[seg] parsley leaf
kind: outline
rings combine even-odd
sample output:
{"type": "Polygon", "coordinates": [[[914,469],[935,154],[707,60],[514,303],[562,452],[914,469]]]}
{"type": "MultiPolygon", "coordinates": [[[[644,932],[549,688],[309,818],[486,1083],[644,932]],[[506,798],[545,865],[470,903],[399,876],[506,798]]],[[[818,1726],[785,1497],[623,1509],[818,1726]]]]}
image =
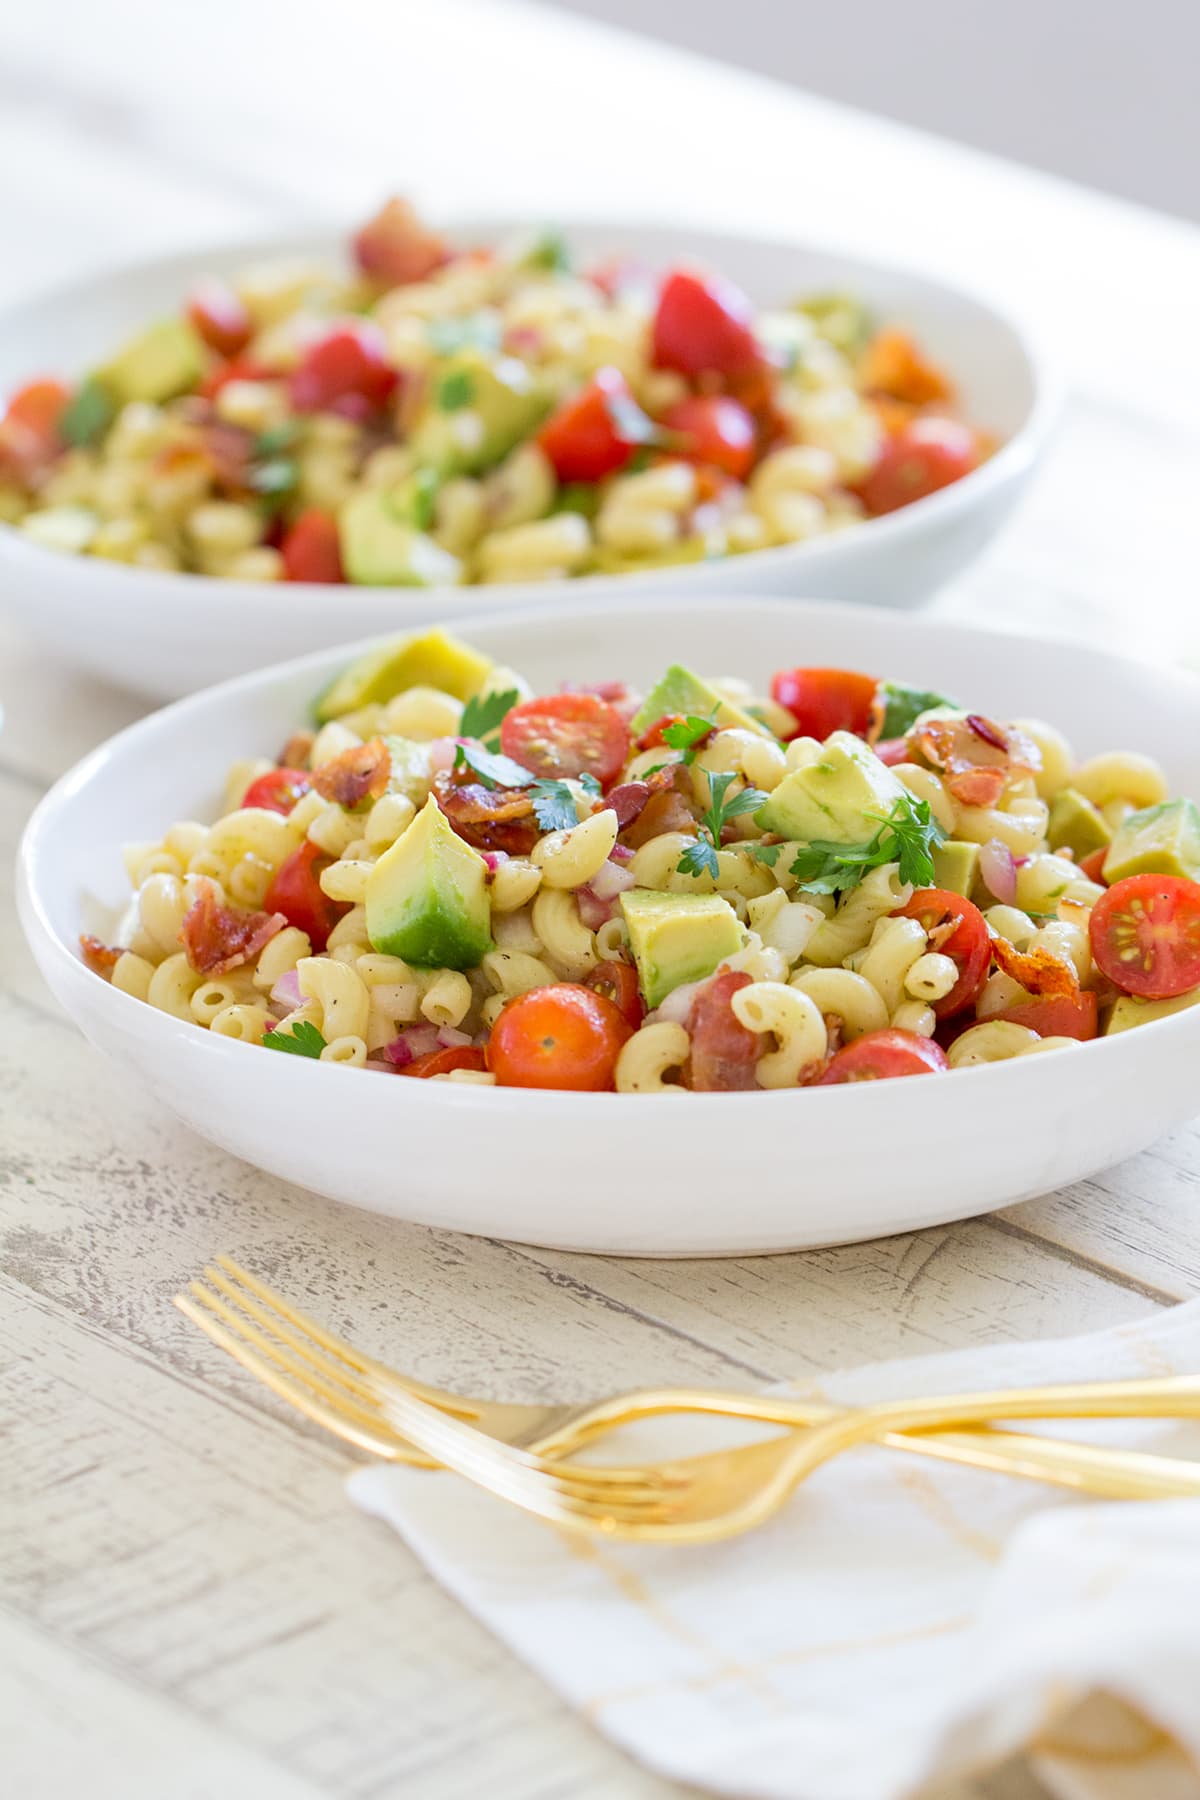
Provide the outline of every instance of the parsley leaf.
{"type": "Polygon", "coordinates": [[[117,411],[115,401],[101,382],[89,377],[75,392],[60,416],[58,423],[59,434],[66,443],[76,447],[92,445],[104,437],[117,411]]]}
{"type": "Polygon", "coordinates": [[[488,751],[471,743],[460,743],[456,749],[455,768],[468,766],[488,788],[505,787],[515,788],[529,786],[535,780],[531,772],[505,755],[488,751]]]}
{"type": "Polygon", "coordinates": [[[591,773],[585,772],[575,778],[588,795],[594,798],[600,796],[602,792],[601,782],[591,773]]]}
{"type": "Polygon", "coordinates": [[[268,499],[277,500],[287,495],[296,487],[299,476],[298,465],[293,458],[279,456],[263,461],[250,470],[247,484],[258,494],[268,499]]]}
{"type": "Polygon", "coordinates": [[[436,392],[436,403],[439,409],[446,412],[452,412],[468,406],[474,397],[475,385],[473,377],[467,369],[451,370],[442,377],[436,392]]]}
{"type": "Polygon", "coordinates": [[[265,1047],[318,1060],[326,1045],[326,1041],[320,1030],[309,1021],[298,1021],[289,1032],[270,1031],[264,1037],[262,1042],[265,1047]]]}
{"type": "Polygon", "coordinates": [[[690,714],[663,728],[662,739],[666,746],[683,752],[681,760],[685,765],[694,762],[697,747],[715,730],[715,721],[712,716],[704,717],[690,714]]]}
{"type": "Polygon", "coordinates": [[[763,844],[751,844],[747,847],[752,856],[773,870],[784,845],[778,843],[769,845],[763,844]]]}
{"type": "Polygon", "coordinates": [[[579,823],[578,812],[575,796],[569,784],[565,780],[539,779],[533,783],[533,808],[542,832],[549,832],[570,829],[579,823]]]}
{"type": "Polygon", "coordinates": [[[517,267],[560,273],[569,273],[572,266],[570,250],[566,240],[561,232],[553,228],[546,228],[540,232],[522,248],[517,267]]]}
{"type": "Polygon", "coordinates": [[[519,690],[510,689],[503,692],[490,692],[467,700],[462,712],[459,729],[460,735],[476,739],[485,744],[498,733],[500,725],[509,711],[520,702],[519,690]]]}
{"type": "Polygon", "coordinates": [[[790,870],[801,886],[812,892],[830,894],[845,891],[858,885],[871,869],[893,862],[898,863],[900,880],[918,888],[932,885],[934,870],[931,850],[945,842],[945,833],[931,813],[927,801],[918,801],[906,792],[896,803],[889,816],[866,815],[879,821],[879,828],[868,842],[855,846],[815,840],[798,852],[790,870]]]}
{"type": "Polygon", "coordinates": [[[256,435],[253,446],[253,454],[255,458],[273,458],[294,446],[300,434],[300,428],[296,420],[288,420],[266,429],[256,435]]]}
{"type": "Polygon", "coordinates": [[[919,690],[886,680],[879,687],[876,703],[882,705],[883,713],[880,738],[895,738],[905,736],[922,713],[938,707],[955,706],[956,702],[937,692],[919,690]]]}
{"type": "Polygon", "coordinates": [[[708,874],[715,880],[718,874],[717,850],[720,846],[723,826],[728,820],[755,811],[765,803],[768,797],[766,793],[753,787],[746,787],[726,801],[726,794],[736,775],[731,771],[711,774],[709,778],[711,802],[701,821],[700,836],[682,852],[677,868],[679,872],[693,875],[708,874]]]}

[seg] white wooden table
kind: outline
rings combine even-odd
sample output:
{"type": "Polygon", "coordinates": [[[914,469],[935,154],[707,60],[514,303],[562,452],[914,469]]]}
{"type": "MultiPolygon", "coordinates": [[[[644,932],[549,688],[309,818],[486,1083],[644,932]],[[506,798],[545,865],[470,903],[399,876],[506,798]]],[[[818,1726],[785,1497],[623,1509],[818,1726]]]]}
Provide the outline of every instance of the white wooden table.
{"type": "MultiPolygon", "coordinates": [[[[574,1396],[655,1378],[748,1383],[939,1346],[1074,1331],[1135,1317],[1200,1289],[1197,1131],[1188,1129],[1100,1179],[985,1220],[857,1247],[768,1260],[668,1265],[581,1258],[407,1228],[342,1209],[245,1168],[175,1125],[85,1045],[42,988],[17,932],[7,872],[25,816],[52,778],[140,709],[129,697],[76,676],[0,625],[0,868],[0,1344],[0,1727],[6,1792],[97,1800],[370,1797],[645,1800],[679,1791],[628,1766],[436,1587],[398,1542],[345,1506],[343,1453],[276,1407],[174,1312],[168,1297],[216,1251],[231,1251],[352,1336],[433,1379],[520,1397],[574,1396]]],[[[399,185],[433,207],[659,215],[823,239],[920,261],[1023,306],[1059,351],[1073,389],[1064,429],[1035,496],[1003,542],[939,607],[1023,629],[1080,632],[1170,657],[1199,645],[1200,363],[1194,353],[1200,232],[548,11],[443,0],[437,8],[345,0],[337,10],[213,0],[186,12],[146,0],[43,0],[0,19],[0,301],[105,260],[244,231],[316,210],[353,216],[399,185]]],[[[974,1792],[1014,1800],[1040,1790],[1017,1770],[974,1792]]]]}

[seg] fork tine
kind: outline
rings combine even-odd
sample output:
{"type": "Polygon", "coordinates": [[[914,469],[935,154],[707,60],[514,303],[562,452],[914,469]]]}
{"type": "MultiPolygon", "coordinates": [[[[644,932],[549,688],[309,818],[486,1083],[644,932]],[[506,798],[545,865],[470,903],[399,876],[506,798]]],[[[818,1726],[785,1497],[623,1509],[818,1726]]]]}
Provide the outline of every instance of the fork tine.
{"type": "Polygon", "coordinates": [[[370,1382],[362,1379],[345,1364],[327,1355],[299,1331],[295,1330],[274,1310],[262,1304],[252,1295],[241,1288],[218,1268],[210,1265],[203,1270],[203,1277],[248,1315],[264,1326],[284,1343],[288,1345],[330,1381],[366,1401],[377,1404],[376,1389],[370,1382]]]}
{"type": "Polygon", "coordinates": [[[387,1458],[392,1454],[388,1442],[312,1398],[310,1394],[286,1379],[264,1359],[185,1294],[173,1296],[174,1305],[210,1339],[275,1393],[311,1420],[337,1436],[373,1454],[387,1458]]]}

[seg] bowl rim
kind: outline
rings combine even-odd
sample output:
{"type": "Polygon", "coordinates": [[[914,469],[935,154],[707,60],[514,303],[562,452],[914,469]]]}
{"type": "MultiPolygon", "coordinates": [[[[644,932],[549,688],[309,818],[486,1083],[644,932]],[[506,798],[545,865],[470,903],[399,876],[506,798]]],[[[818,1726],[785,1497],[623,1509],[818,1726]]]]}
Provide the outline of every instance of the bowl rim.
{"type": "MultiPolygon", "coordinates": [[[[21,835],[16,864],[18,913],[31,946],[37,940],[63,972],[64,981],[97,983],[108,999],[95,998],[142,1031],[157,1032],[164,1046],[177,1039],[190,1053],[247,1056],[261,1047],[214,1035],[118,990],[87,968],[52,923],[38,880],[43,843],[53,836],[59,809],[100,777],[117,747],[128,749],[186,719],[202,715],[215,702],[243,698],[314,670],[324,674],[332,661],[348,660],[397,633],[372,634],[345,645],[315,651],[215,684],[156,709],[95,747],[63,774],[40,800],[21,835]]],[[[658,610],[688,617],[698,610],[710,613],[741,605],[775,613],[793,626],[804,612],[898,627],[903,632],[925,625],[980,644],[1023,641],[1015,634],[960,621],[915,618],[878,607],[849,607],[838,601],[794,601],[753,595],[706,597],[699,601],[674,597],[657,602],[658,610]]],[[[1180,702],[1200,706],[1200,674],[1056,636],[1037,640],[1052,651],[1085,658],[1115,674],[1130,663],[1180,692],[1180,702]]],[[[443,621],[443,628],[468,637],[471,629],[539,627],[544,623],[540,609],[523,607],[498,615],[463,614],[443,621]]],[[[506,1102],[535,1118],[547,1107],[563,1110],[582,1096],[572,1090],[504,1088],[506,1102]]],[[[710,1100],[747,1107],[794,1104],[797,1094],[813,1095],[815,1088],[689,1095],[689,1104],[710,1100]]],[[[1000,1084],[1017,1085],[1030,1081],[1030,1060],[1016,1056],[1001,1062],[947,1071],[955,1078],[988,1074],[1000,1096],[1000,1084]]],[[[1104,1054],[1113,1068],[1121,1056],[1132,1068],[1139,1034],[1136,1030],[1096,1038],[1064,1054],[1104,1054]]],[[[398,1083],[402,1089],[419,1088],[429,1105],[470,1105],[478,1094],[495,1092],[451,1083],[398,1083]]],[[[1155,1034],[1171,1033],[1180,1046],[1200,1022],[1200,1007],[1153,1022],[1155,1034]]],[[[676,1096],[587,1094],[587,1100],[625,1109],[676,1100],[676,1096]]],[[[617,611],[634,620],[645,613],[645,602],[631,598],[617,611]]],[[[596,607],[597,622],[612,622],[612,607],[596,607]]],[[[820,1090],[828,1096],[864,1084],[846,1083],[820,1090]]],[[[865,1103],[844,1098],[816,1102],[827,1106],[865,1103]]],[[[343,1077],[362,1071],[322,1063],[322,1069],[337,1068],[343,1077]]],[[[292,1068],[311,1059],[285,1058],[292,1068]]]]}
{"type": "MultiPolygon", "coordinates": [[[[1025,364],[1032,392],[1025,420],[984,463],[954,483],[889,514],[857,522],[845,532],[741,553],[755,569],[819,568],[846,555],[846,544],[885,554],[923,531],[951,522],[1030,472],[1061,416],[1064,383],[1039,334],[1025,318],[965,283],[947,281],[913,263],[876,261],[833,243],[824,245],[785,235],[765,236],[637,218],[618,223],[605,216],[579,215],[561,228],[610,235],[688,235],[698,244],[697,262],[723,245],[829,257],[878,276],[909,280],[984,314],[990,328],[1007,333],[1025,364]]],[[[177,570],[148,570],[51,549],[27,539],[16,526],[0,521],[0,555],[13,562],[15,575],[37,580],[67,562],[78,580],[98,591],[121,589],[159,612],[163,586],[225,609],[236,609],[285,589],[291,609],[308,616],[322,609],[334,584],[247,582],[177,570]],[[153,577],[139,596],[138,577],[153,577]]],[[[83,307],[94,287],[177,270],[181,281],[200,263],[244,255],[265,259],[315,253],[347,241],[351,227],[325,217],[270,236],[250,232],[190,249],[112,262],[79,279],[49,285],[0,309],[0,333],[8,333],[23,315],[42,306],[76,301],[83,307]]],[[[681,565],[536,583],[537,602],[560,603],[584,589],[601,597],[623,593],[634,583],[650,599],[664,598],[690,573],[703,584],[705,567],[730,564],[728,555],[681,565]]],[[[531,583],[469,584],[412,589],[394,584],[354,584],[358,605],[373,593],[382,601],[416,591],[434,596],[493,595],[501,606],[515,594],[530,596],[531,583]]],[[[448,213],[444,230],[499,238],[532,225],[506,214],[448,213]]]]}

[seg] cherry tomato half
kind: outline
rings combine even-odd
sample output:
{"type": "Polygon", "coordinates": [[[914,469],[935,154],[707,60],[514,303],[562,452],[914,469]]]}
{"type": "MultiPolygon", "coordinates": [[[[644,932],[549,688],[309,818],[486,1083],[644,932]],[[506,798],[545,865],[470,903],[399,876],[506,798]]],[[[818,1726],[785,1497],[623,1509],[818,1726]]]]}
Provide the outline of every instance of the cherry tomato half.
{"type": "Polygon", "coordinates": [[[345,578],[341,557],[338,524],[333,514],[314,508],[301,513],[284,535],[280,548],[288,581],[328,584],[343,583],[345,578]]]}
{"type": "Polygon", "coordinates": [[[371,406],[383,406],[397,385],[397,372],[388,364],[386,340],[381,329],[370,319],[353,319],[335,327],[309,346],[289,381],[292,403],[300,412],[324,411],[348,397],[357,397],[371,406]]]}
{"type": "Polygon", "coordinates": [[[248,357],[237,356],[218,363],[212,368],[201,383],[198,391],[201,397],[212,401],[228,383],[236,381],[256,382],[274,380],[279,372],[248,357]]]}
{"type": "Polygon", "coordinates": [[[228,358],[238,355],[248,344],[253,334],[253,325],[249,312],[235,290],[227,283],[215,278],[208,278],[194,289],[187,303],[187,318],[206,344],[222,356],[228,358]]]}
{"type": "Polygon", "coordinates": [[[865,1034],[836,1053],[817,1085],[833,1085],[851,1082],[902,1077],[944,1071],[949,1067],[945,1053],[933,1040],[901,1029],[889,1028],[865,1034]]]}
{"type": "Polygon", "coordinates": [[[488,1046],[488,1063],[499,1085],[601,1092],[613,1088],[617,1057],[633,1028],[614,1003],[598,993],[574,984],[558,984],[533,990],[509,1002],[494,1023],[488,1046]]]}
{"type": "Polygon", "coordinates": [[[979,446],[971,429],[955,420],[928,416],[915,418],[887,439],[875,464],[855,489],[870,514],[877,516],[890,513],[946,487],[972,471],[979,462],[979,446]]]}
{"type": "Polygon", "coordinates": [[[864,737],[870,723],[878,682],[875,677],[848,670],[820,668],[797,668],[778,671],[773,678],[771,688],[773,698],[796,717],[796,735],[811,736],[823,740],[839,728],[864,737]]]}
{"type": "Polygon", "coordinates": [[[689,376],[712,371],[729,377],[759,369],[764,359],[753,329],[753,306],[743,291],[722,278],[677,268],[663,282],[652,327],[652,359],[656,366],[674,369],[689,376]]]}
{"type": "Polygon", "coordinates": [[[672,453],[715,468],[739,480],[747,475],[755,462],[757,447],[757,429],[751,412],[736,399],[721,394],[686,397],[670,408],[663,420],[665,427],[679,436],[672,453]]]}
{"type": "Polygon", "coordinates": [[[687,1023],[691,1049],[685,1080],[694,1091],[745,1091],[757,1088],[756,1068],[763,1040],[739,1021],[731,1008],[732,996],[752,980],[744,971],[725,970],[706,983],[693,998],[687,1023]]]}
{"type": "Polygon", "coordinates": [[[893,916],[917,919],[928,933],[939,933],[930,948],[953,959],[959,967],[959,980],[947,994],[931,1004],[938,1020],[952,1017],[974,1003],[986,981],[991,959],[991,941],[983,914],[971,901],[951,891],[930,888],[915,891],[907,904],[893,916]],[[954,927],[942,936],[940,930],[952,922],[954,927]]]}
{"type": "Polygon", "coordinates": [[[589,773],[605,786],[621,771],[629,752],[630,736],[624,720],[614,708],[593,694],[565,693],[532,699],[510,710],[501,724],[501,747],[504,753],[541,778],[567,778],[589,773]]]}
{"type": "Polygon", "coordinates": [[[483,1050],[477,1046],[468,1045],[444,1048],[416,1057],[409,1063],[398,1068],[395,1072],[403,1076],[429,1079],[459,1069],[468,1069],[482,1072],[486,1067],[486,1058],[483,1050]]]}
{"type": "Polygon", "coordinates": [[[69,389],[58,380],[48,378],[30,382],[15,392],[9,401],[4,417],[31,434],[46,453],[52,453],[61,447],[58,429],[62,415],[71,397],[69,389]]]}
{"type": "Polygon", "coordinates": [[[392,286],[421,281],[449,259],[449,251],[444,240],[423,225],[409,203],[394,196],[358,231],[353,240],[354,255],[359,267],[367,274],[392,286]]]}
{"type": "Polygon", "coordinates": [[[347,904],[331,900],[319,886],[319,874],[333,861],[316,844],[307,840],[280,865],[262,903],[266,912],[282,912],[291,924],[308,934],[314,953],[324,950],[329,935],[338,921],[350,909],[347,904]]]}
{"type": "Polygon", "coordinates": [[[538,442],[563,482],[596,482],[624,467],[630,461],[639,445],[648,441],[653,429],[619,370],[607,367],[599,369],[586,386],[563,402],[539,431],[538,442]]]}
{"type": "Polygon", "coordinates": [[[1108,851],[1108,845],[1102,845],[1083,858],[1079,865],[1081,874],[1091,881],[1103,884],[1103,870],[1108,851]]]}
{"type": "Polygon", "coordinates": [[[585,985],[614,1004],[635,1031],[641,1024],[646,1010],[642,999],[636,970],[628,963],[612,960],[601,963],[587,975],[585,985]]]}
{"type": "Polygon", "coordinates": [[[287,816],[302,796],[310,790],[311,783],[306,771],[284,766],[270,770],[252,782],[245,792],[241,806],[265,809],[287,816]]]}
{"type": "Polygon", "coordinates": [[[1043,1037],[1058,1036],[1087,1041],[1098,1035],[1098,1001],[1095,992],[1083,990],[1073,996],[1067,995],[1035,997],[1006,1009],[993,1017],[1031,1029],[1043,1037]]]}
{"type": "Polygon", "coordinates": [[[1149,873],[1118,880],[1097,902],[1092,911],[1089,925],[1092,954],[1098,967],[1121,991],[1150,999],[1172,998],[1200,985],[1200,884],[1185,878],[1149,873]]]}

